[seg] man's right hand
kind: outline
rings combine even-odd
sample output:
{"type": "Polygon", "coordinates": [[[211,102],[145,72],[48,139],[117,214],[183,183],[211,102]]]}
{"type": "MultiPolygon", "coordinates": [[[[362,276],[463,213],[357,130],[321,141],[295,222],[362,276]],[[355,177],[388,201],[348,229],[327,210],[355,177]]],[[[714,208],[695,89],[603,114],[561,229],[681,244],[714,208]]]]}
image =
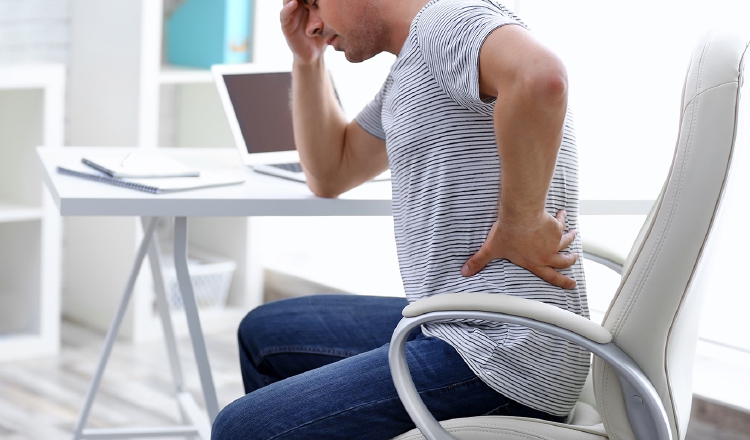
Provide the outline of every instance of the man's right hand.
{"type": "Polygon", "coordinates": [[[280,18],[282,30],[285,36],[287,43],[294,55],[295,61],[304,64],[311,64],[319,60],[323,55],[327,46],[323,38],[313,34],[308,34],[309,10],[298,0],[284,0],[284,6],[280,13],[280,18]]]}
{"type": "Polygon", "coordinates": [[[556,217],[544,211],[533,220],[527,219],[520,221],[509,219],[500,212],[499,218],[493,225],[485,241],[477,253],[472,256],[461,269],[462,276],[472,276],[479,272],[491,261],[498,259],[506,259],[517,265],[526,269],[551,284],[570,290],[576,286],[576,281],[556,270],[568,268],[578,260],[579,255],[561,252],[573,242],[577,234],[576,230],[564,231],[566,214],[565,210],[559,210],[556,217]]]}

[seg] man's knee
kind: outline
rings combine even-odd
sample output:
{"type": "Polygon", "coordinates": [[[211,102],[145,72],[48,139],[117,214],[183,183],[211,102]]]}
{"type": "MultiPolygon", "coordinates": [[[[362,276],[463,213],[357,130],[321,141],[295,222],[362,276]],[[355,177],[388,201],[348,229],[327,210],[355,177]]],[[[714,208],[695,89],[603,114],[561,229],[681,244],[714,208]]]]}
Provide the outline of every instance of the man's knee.
{"type": "Polygon", "coordinates": [[[328,309],[327,305],[330,300],[330,295],[315,295],[291,298],[271,302],[257,307],[249,312],[241,322],[238,329],[238,340],[247,347],[255,347],[262,350],[263,344],[279,344],[283,345],[294,342],[301,332],[306,332],[311,315],[315,315],[316,311],[328,309]]]}
{"type": "Polygon", "coordinates": [[[211,433],[211,440],[227,440],[232,438],[231,434],[233,431],[232,427],[233,421],[233,417],[230,413],[229,409],[231,405],[226,407],[218,414],[214,422],[211,433]]]}
{"type": "Polygon", "coordinates": [[[283,326],[284,312],[284,305],[277,302],[270,303],[261,305],[250,311],[242,320],[238,328],[238,339],[241,345],[248,347],[256,347],[261,341],[266,340],[268,335],[272,335],[278,332],[279,328],[283,326]]]}
{"type": "Polygon", "coordinates": [[[220,411],[213,424],[211,435],[211,440],[230,440],[256,438],[252,433],[252,427],[249,418],[252,414],[238,400],[230,404],[220,411]]]}
{"type": "Polygon", "coordinates": [[[284,400],[287,394],[283,388],[269,391],[267,387],[239,398],[228,405],[219,412],[213,424],[211,435],[211,440],[265,440],[278,437],[293,426],[292,417],[299,412],[300,408],[294,406],[294,404],[284,400]]]}
{"type": "Polygon", "coordinates": [[[259,310],[265,307],[267,305],[262,305],[252,310],[243,318],[238,327],[237,333],[239,341],[244,341],[250,337],[256,334],[255,329],[261,325],[262,314],[259,310]]]}

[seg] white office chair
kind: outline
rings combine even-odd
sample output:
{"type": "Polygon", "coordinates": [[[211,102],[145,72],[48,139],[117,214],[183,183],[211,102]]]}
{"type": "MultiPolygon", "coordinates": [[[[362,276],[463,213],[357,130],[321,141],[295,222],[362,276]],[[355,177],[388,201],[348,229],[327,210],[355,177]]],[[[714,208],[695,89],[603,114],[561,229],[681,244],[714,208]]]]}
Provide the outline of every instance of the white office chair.
{"type": "Polygon", "coordinates": [[[400,436],[397,440],[428,439],[548,439],[684,440],[692,403],[692,373],[701,303],[705,292],[699,271],[701,257],[723,194],[735,145],[744,144],[748,113],[739,107],[747,40],[735,34],[720,30],[712,30],[704,35],[694,49],[684,86],[679,134],[673,162],[664,187],[622,270],[622,281],[601,326],[585,318],[547,304],[504,295],[482,294],[451,294],[435,296],[409,305],[403,312],[404,317],[394,333],[389,354],[393,378],[401,400],[418,428],[400,436]],[[577,343],[595,354],[592,370],[595,398],[587,387],[566,424],[514,417],[486,416],[436,422],[419,397],[409,373],[404,354],[405,340],[412,329],[426,322],[455,318],[478,319],[523,325],[548,332],[577,343]]]}

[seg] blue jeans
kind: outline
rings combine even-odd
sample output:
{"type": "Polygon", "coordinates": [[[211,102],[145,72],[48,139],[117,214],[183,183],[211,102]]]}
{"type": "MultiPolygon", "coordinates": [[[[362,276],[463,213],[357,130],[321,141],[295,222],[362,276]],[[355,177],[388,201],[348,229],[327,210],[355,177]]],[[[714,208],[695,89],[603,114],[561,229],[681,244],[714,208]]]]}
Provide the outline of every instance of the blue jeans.
{"type": "MultiPolygon", "coordinates": [[[[277,301],[258,307],[246,316],[238,331],[241,367],[246,394],[223,409],[213,425],[212,439],[328,439],[390,439],[415,427],[400,401],[392,381],[387,356],[391,334],[401,318],[401,311],[407,304],[406,299],[347,295],[319,295],[277,301]]],[[[490,388],[471,371],[453,347],[439,339],[425,336],[415,329],[406,345],[407,360],[416,386],[426,405],[438,420],[481,415],[506,415],[531,417],[557,421],[561,419],[514,402],[490,388]]]]}

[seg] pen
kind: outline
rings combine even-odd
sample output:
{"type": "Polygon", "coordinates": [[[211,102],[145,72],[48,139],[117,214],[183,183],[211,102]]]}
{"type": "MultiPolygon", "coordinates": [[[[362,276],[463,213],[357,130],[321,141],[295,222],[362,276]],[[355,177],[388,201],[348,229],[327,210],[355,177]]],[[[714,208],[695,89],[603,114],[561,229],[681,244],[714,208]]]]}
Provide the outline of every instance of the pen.
{"type": "Polygon", "coordinates": [[[131,157],[132,153],[130,153],[122,160],[121,165],[123,167],[124,167],[127,160],[131,157]]]}

